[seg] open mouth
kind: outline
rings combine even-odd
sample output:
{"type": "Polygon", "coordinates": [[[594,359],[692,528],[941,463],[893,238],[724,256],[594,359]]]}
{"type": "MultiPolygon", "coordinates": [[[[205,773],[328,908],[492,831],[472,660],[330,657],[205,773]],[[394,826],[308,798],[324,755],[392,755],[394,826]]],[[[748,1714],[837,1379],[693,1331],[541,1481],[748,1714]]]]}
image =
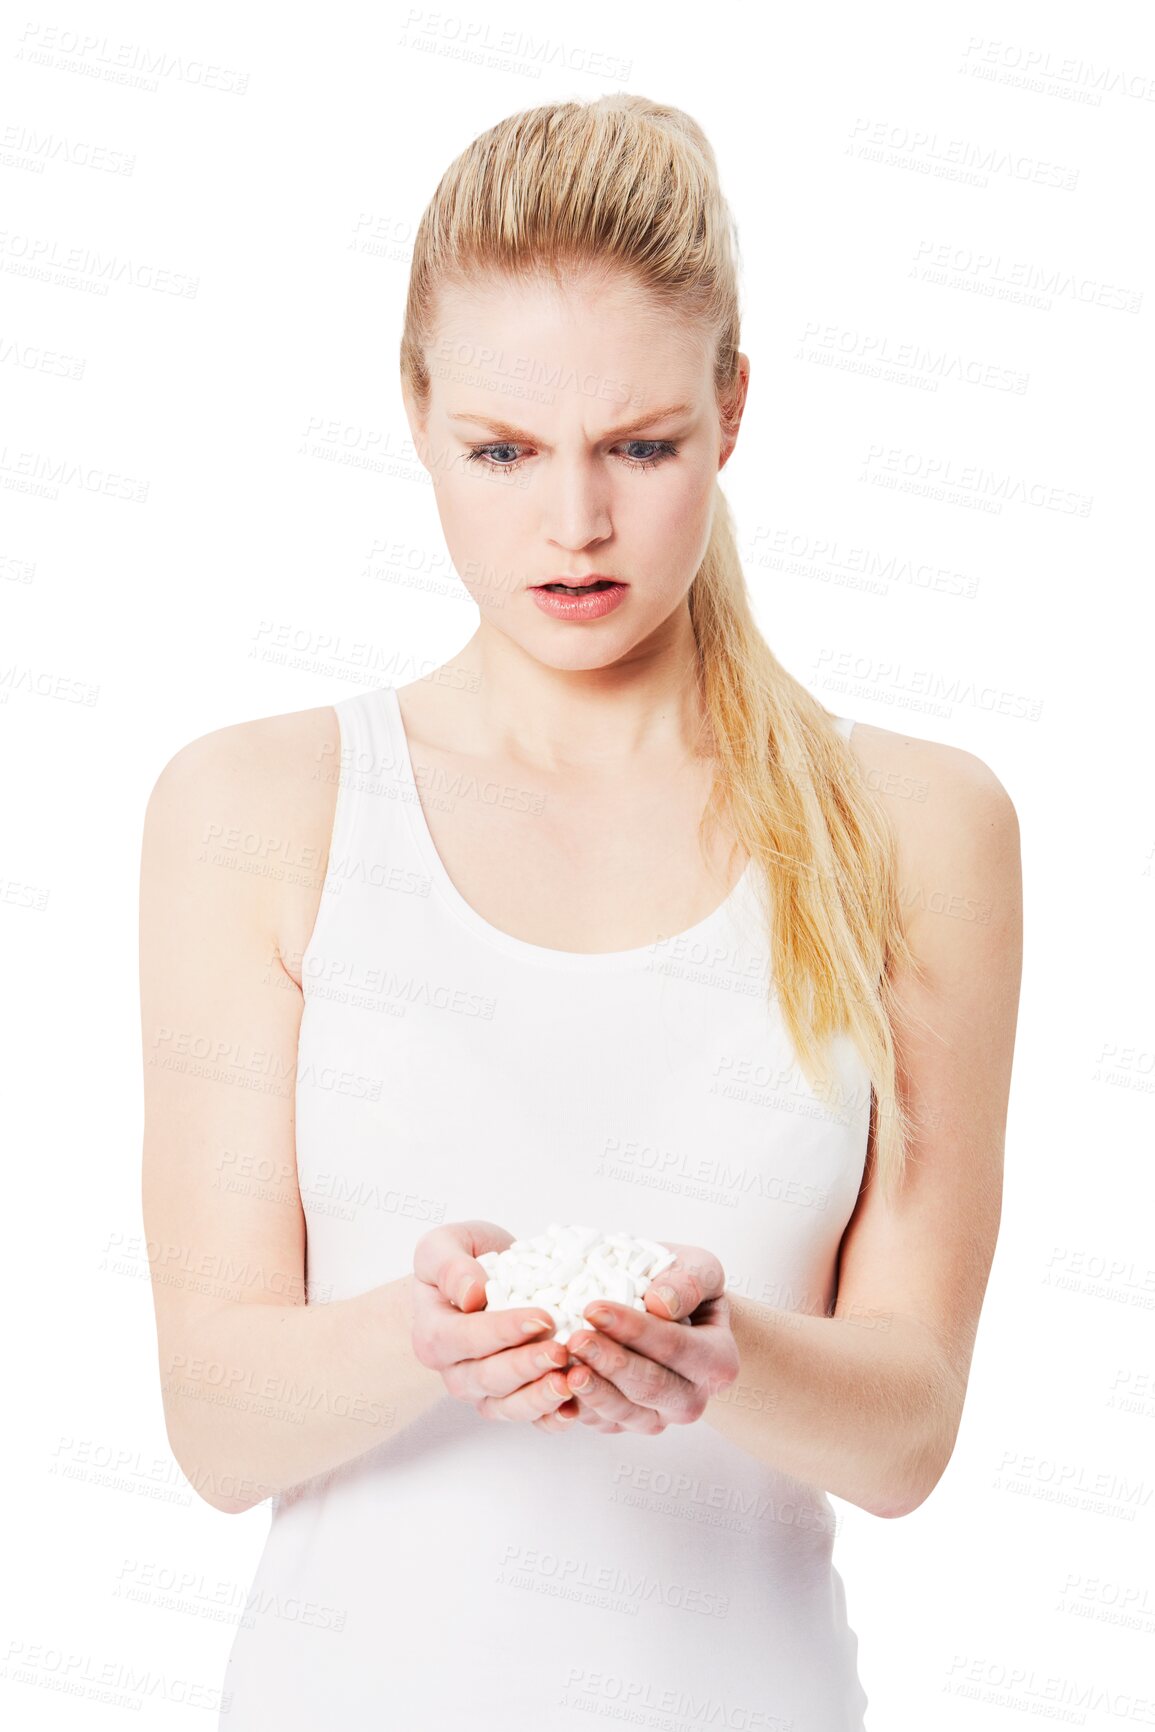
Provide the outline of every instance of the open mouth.
{"type": "Polygon", "coordinates": [[[556,593],[575,595],[580,595],[594,591],[617,587],[615,580],[597,580],[593,583],[573,586],[560,583],[551,583],[535,586],[540,589],[556,593]]]}

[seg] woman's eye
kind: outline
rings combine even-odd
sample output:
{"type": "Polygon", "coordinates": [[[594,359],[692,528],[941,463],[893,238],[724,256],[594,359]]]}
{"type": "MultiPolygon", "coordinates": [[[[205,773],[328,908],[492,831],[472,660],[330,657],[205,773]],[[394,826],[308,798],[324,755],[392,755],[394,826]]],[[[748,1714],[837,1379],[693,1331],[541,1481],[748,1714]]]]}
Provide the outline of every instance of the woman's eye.
{"type": "MultiPolygon", "coordinates": [[[[643,440],[632,440],[624,443],[629,447],[641,447],[652,455],[636,458],[626,457],[622,459],[627,467],[639,470],[651,469],[677,454],[677,446],[669,441],[643,440]]],[[[470,447],[466,461],[481,463],[495,470],[511,470],[524,459],[515,455],[512,461],[504,460],[493,453],[518,453],[519,446],[503,443],[470,447]]]]}
{"type": "Polygon", "coordinates": [[[655,462],[661,460],[665,457],[675,455],[676,447],[668,442],[635,440],[627,443],[634,446],[642,446],[657,454],[656,458],[648,459],[635,459],[640,467],[652,467],[655,462]]]}
{"type": "Polygon", "coordinates": [[[485,461],[493,467],[507,468],[515,466],[512,464],[499,462],[490,457],[489,453],[496,451],[515,451],[517,447],[506,444],[499,445],[481,446],[470,448],[469,455],[469,461],[485,461]]]}

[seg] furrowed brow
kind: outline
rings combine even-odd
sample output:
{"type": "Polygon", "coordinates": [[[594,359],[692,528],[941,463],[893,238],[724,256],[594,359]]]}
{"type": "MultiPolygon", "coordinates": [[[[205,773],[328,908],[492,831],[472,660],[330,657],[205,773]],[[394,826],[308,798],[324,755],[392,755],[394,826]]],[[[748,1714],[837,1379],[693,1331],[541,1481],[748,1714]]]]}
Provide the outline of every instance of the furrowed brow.
{"type": "MultiPolygon", "coordinates": [[[[620,439],[678,415],[692,413],[692,404],[678,403],[650,411],[621,426],[610,430],[603,437],[609,439],[620,439]]],[[[448,418],[453,421],[463,421],[485,428],[500,438],[519,443],[540,444],[541,440],[528,431],[514,427],[507,423],[467,412],[452,413],[448,418]]]]}

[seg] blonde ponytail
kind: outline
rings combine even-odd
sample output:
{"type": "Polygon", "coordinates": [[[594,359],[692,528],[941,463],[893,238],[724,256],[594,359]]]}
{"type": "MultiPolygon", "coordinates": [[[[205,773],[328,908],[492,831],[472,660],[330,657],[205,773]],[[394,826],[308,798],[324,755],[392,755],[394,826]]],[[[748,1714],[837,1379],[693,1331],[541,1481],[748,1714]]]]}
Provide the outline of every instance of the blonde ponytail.
{"type": "MultiPolygon", "coordinates": [[[[824,707],[775,657],[755,622],[724,493],[717,483],[711,538],[689,593],[698,677],[718,771],[703,824],[723,819],[756,865],[769,939],[771,984],[804,1073],[815,1089],[829,1088],[828,1039],[846,1031],[871,1075],[874,1166],[888,1196],[902,1183],[912,1124],[898,1088],[893,1029],[901,1020],[892,976],[918,968],[904,937],[894,837],[879,799],[863,780],[855,754],[824,707]]],[[[738,245],[711,148],[698,123],[681,110],[625,92],[586,102],[559,102],[512,114],[474,140],[446,170],[421,220],[415,240],[400,355],[403,381],[419,407],[428,403],[431,381],[426,354],[434,338],[438,289],[491,272],[526,278],[590,260],[615,265],[682,316],[705,320],[715,339],[714,383],[720,406],[732,399],[739,348],[738,245]]]]}

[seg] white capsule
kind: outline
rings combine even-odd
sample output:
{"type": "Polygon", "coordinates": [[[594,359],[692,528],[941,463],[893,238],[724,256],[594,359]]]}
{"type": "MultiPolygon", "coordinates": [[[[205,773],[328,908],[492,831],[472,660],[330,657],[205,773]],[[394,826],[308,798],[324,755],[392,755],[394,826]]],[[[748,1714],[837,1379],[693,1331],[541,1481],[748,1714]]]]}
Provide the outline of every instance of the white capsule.
{"type": "Polygon", "coordinates": [[[618,1231],[607,1233],[590,1226],[554,1223],[543,1233],[515,1241],[503,1252],[486,1252],[478,1259],[487,1272],[486,1301],[492,1309],[539,1306],[549,1314],[555,1324],[555,1338],[564,1344],[572,1332],[589,1327],[583,1314],[585,1307],[600,1297],[645,1312],[644,1291],[653,1279],[677,1260],[674,1252],[656,1242],[618,1231]]]}
{"type": "Polygon", "coordinates": [[[571,1280],[582,1272],[585,1266],[583,1257],[575,1253],[560,1261],[551,1271],[551,1279],[554,1284],[564,1286],[571,1280]]]}

